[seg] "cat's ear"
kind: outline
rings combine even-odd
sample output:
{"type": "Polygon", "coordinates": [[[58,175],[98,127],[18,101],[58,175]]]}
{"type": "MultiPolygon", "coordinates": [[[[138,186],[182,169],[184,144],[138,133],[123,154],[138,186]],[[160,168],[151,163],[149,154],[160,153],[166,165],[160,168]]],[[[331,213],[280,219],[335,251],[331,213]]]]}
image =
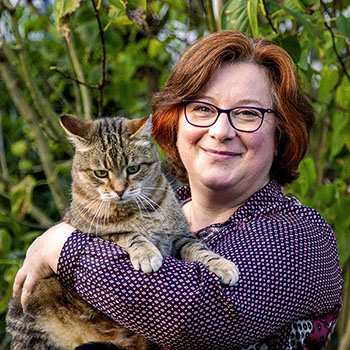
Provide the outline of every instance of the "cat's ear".
{"type": "Polygon", "coordinates": [[[85,149],[87,142],[91,137],[95,129],[95,125],[93,121],[85,121],[73,116],[68,114],[60,115],[60,121],[62,126],[71,139],[78,149],[85,149]]]}
{"type": "Polygon", "coordinates": [[[150,115],[138,119],[134,119],[129,121],[129,126],[132,132],[132,136],[131,137],[137,136],[139,138],[147,138],[147,139],[151,138],[152,132],[152,115],[150,115]]]}

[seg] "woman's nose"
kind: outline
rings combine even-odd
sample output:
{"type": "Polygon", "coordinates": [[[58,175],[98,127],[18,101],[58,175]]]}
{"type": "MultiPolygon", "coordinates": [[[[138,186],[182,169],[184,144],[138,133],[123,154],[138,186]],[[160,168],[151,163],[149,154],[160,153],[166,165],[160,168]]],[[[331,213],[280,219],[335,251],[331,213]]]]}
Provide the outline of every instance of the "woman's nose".
{"type": "Polygon", "coordinates": [[[235,137],[236,135],[236,130],[230,125],[227,114],[223,113],[221,113],[214,124],[210,127],[209,128],[208,134],[216,139],[221,142],[227,139],[231,139],[235,137]]]}

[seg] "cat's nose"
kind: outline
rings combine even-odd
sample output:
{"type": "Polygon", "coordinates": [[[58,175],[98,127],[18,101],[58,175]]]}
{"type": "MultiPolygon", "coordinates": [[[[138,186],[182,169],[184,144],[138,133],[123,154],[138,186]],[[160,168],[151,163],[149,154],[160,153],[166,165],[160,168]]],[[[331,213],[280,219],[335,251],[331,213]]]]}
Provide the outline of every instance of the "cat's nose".
{"type": "Polygon", "coordinates": [[[116,191],[117,194],[121,199],[122,197],[125,192],[125,190],[121,190],[123,191],[116,191]]]}

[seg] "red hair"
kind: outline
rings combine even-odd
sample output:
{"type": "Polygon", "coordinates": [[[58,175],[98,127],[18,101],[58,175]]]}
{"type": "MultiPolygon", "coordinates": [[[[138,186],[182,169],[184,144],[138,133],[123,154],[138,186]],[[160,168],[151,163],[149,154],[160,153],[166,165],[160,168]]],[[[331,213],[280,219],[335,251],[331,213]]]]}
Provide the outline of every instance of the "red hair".
{"type": "Polygon", "coordinates": [[[276,136],[276,155],[270,173],[281,185],[291,182],[298,177],[297,168],[306,151],[309,140],[310,130],[314,121],[313,109],[302,93],[293,61],[283,49],[265,39],[251,39],[241,32],[226,30],[208,35],[190,46],[184,53],[174,68],[164,89],[154,95],[152,103],[153,127],[153,133],[156,140],[163,149],[168,158],[173,176],[182,182],[188,183],[187,174],[176,147],[178,120],[183,108],[183,99],[190,99],[201,91],[209,81],[213,74],[223,63],[250,62],[259,65],[266,71],[272,85],[273,108],[276,112],[277,127],[276,136]]]}

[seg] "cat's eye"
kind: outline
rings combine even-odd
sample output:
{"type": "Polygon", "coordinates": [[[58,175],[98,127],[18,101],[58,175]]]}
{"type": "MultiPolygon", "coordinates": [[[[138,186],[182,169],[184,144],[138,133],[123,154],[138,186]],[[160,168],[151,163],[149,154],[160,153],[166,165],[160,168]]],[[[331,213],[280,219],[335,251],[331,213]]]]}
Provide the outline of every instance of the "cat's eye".
{"type": "Polygon", "coordinates": [[[100,178],[104,178],[108,177],[108,171],[104,170],[95,170],[94,173],[96,177],[100,178]]]}
{"type": "Polygon", "coordinates": [[[127,173],[131,175],[136,173],[140,170],[141,166],[139,165],[135,165],[127,167],[126,172],[127,170],[127,173]]]}

